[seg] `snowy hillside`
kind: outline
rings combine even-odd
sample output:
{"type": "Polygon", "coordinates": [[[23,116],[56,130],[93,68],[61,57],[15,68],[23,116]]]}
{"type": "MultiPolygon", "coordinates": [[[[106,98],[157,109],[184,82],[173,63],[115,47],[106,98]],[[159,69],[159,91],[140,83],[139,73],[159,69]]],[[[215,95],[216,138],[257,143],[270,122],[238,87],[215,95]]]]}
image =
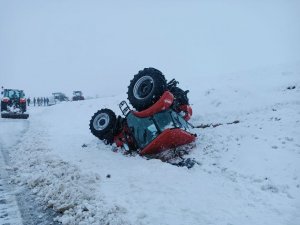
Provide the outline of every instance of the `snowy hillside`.
{"type": "MultiPolygon", "coordinates": [[[[189,94],[194,113],[191,123],[195,125],[214,123],[224,123],[239,120],[239,124],[225,125],[214,128],[194,129],[198,136],[196,144],[189,157],[194,158],[201,163],[190,169],[178,167],[156,160],[148,160],[138,156],[132,157],[113,151],[113,147],[105,145],[91,134],[88,128],[89,121],[94,112],[101,108],[110,108],[119,114],[118,104],[126,95],[76,102],[69,102],[49,107],[30,108],[30,117],[28,121],[0,119],[0,142],[3,148],[9,149],[11,164],[10,169],[15,170],[14,182],[28,187],[49,207],[60,213],[58,220],[65,224],[102,224],[195,225],[202,224],[225,225],[296,225],[300,223],[300,64],[296,64],[224,75],[210,76],[200,80],[195,76],[184,74],[175,78],[180,81],[182,88],[191,90],[189,94]]],[[[168,71],[163,71],[169,80],[174,77],[168,76],[168,71]]],[[[121,92],[127,93],[126,85],[121,92]]]]}

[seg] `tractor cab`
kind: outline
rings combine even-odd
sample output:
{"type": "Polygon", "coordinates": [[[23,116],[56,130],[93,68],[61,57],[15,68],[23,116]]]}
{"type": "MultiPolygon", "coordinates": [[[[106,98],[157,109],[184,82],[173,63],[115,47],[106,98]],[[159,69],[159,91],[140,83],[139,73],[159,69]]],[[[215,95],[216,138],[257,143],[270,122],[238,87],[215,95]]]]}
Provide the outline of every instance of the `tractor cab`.
{"type": "Polygon", "coordinates": [[[190,142],[195,139],[195,136],[190,133],[192,128],[187,121],[184,120],[183,117],[171,109],[167,109],[151,116],[142,118],[137,116],[132,112],[128,114],[127,119],[127,124],[133,135],[137,145],[141,150],[141,154],[157,153],[164,149],[168,149],[176,146],[185,144],[190,142]]]}
{"type": "Polygon", "coordinates": [[[57,102],[68,101],[69,101],[68,97],[63,93],[59,92],[56,92],[51,94],[53,95],[55,102],[59,101],[57,102]]]}
{"type": "Polygon", "coordinates": [[[6,105],[10,105],[14,103],[18,104],[21,103],[26,103],[25,94],[23,90],[11,89],[5,89],[2,91],[3,97],[1,101],[3,101],[1,102],[8,104],[6,105]]]}
{"type": "Polygon", "coordinates": [[[73,91],[73,95],[72,100],[75,101],[84,100],[84,97],[82,91],[73,91]]]}
{"type": "Polygon", "coordinates": [[[24,91],[23,90],[11,89],[3,89],[5,90],[1,93],[3,93],[3,97],[5,98],[14,99],[20,99],[25,97],[24,91]]]}
{"type": "Polygon", "coordinates": [[[126,118],[128,129],[133,137],[136,147],[141,150],[140,155],[149,154],[155,154],[164,150],[189,143],[195,140],[195,135],[191,131],[192,127],[185,118],[186,113],[183,115],[177,112],[171,107],[175,98],[172,93],[166,91],[158,101],[150,107],[142,111],[132,111],[124,100],[120,103],[119,107],[123,114],[126,118]]]}

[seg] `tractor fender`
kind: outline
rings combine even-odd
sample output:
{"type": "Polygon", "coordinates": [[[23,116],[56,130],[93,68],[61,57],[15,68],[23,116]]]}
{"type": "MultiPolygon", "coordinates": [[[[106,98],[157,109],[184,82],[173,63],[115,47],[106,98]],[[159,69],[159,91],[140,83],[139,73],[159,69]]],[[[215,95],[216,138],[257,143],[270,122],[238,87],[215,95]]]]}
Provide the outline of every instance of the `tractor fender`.
{"type": "Polygon", "coordinates": [[[173,94],[171,92],[167,91],[164,92],[164,93],[158,101],[150,107],[145,110],[139,112],[137,111],[132,111],[133,114],[138,117],[142,118],[149,117],[161,111],[169,109],[172,104],[173,104],[174,98],[173,94]]]}

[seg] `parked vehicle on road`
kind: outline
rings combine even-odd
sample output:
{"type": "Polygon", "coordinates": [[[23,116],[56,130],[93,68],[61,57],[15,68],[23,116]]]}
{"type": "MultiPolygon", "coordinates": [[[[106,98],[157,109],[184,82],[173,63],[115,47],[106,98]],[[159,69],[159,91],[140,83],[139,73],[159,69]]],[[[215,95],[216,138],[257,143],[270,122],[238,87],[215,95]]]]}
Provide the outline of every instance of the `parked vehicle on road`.
{"type": "Polygon", "coordinates": [[[64,93],[58,92],[52,93],[53,96],[55,101],[57,102],[68,101],[69,101],[69,99],[64,93]]]}
{"type": "Polygon", "coordinates": [[[83,95],[82,91],[73,91],[73,95],[72,100],[75,101],[84,100],[85,99],[83,95]]]}
{"type": "Polygon", "coordinates": [[[2,96],[1,103],[1,116],[2,118],[23,119],[27,119],[30,115],[25,113],[27,109],[26,105],[26,101],[25,94],[23,90],[13,89],[4,89],[1,93],[3,97],[2,96]]]}

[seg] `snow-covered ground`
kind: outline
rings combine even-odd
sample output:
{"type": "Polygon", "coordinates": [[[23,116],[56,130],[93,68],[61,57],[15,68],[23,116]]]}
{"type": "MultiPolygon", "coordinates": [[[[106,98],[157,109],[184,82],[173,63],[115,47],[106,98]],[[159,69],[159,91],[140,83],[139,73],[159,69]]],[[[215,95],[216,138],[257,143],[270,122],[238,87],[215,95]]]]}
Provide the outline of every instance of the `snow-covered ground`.
{"type": "Polygon", "coordinates": [[[29,121],[24,120],[20,121],[16,120],[1,120],[0,137],[0,209],[0,224],[3,225],[54,225],[59,224],[52,219],[58,215],[53,210],[45,207],[43,202],[37,201],[36,197],[29,189],[26,185],[16,185],[13,178],[16,174],[17,169],[9,158],[9,154],[22,140],[22,135],[28,129],[29,121]]]}
{"type": "Polygon", "coordinates": [[[1,148],[0,151],[0,224],[4,224],[8,225],[9,224],[22,225],[22,221],[19,208],[15,196],[14,190],[7,186],[10,181],[10,178],[7,171],[7,168],[4,157],[2,153],[1,148]]]}
{"type": "MultiPolygon", "coordinates": [[[[139,156],[131,157],[112,151],[112,147],[105,145],[91,134],[88,128],[90,118],[97,109],[108,107],[119,113],[118,103],[126,97],[126,86],[124,86],[124,95],[77,102],[69,102],[49,107],[31,108],[29,122],[19,121],[10,124],[15,127],[20,125],[21,134],[11,134],[10,138],[19,140],[9,141],[17,144],[13,146],[1,139],[1,145],[10,150],[10,159],[16,174],[11,180],[17,183],[29,187],[44,204],[60,213],[58,220],[65,224],[116,224],[181,225],[190,224],[239,225],[300,225],[300,63],[292,65],[284,65],[231,74],[209,76],[200,78],[187,74],[172,74],[179,81],[182,88],[190,90],[190,101],[193,107],[194,114],[191,122],[195,125],[211,123],[241,121],[237,124],[194,130],[198,135],[196,146],[189,156],[202,163],[190,169],[178,167],[156,160],[147,160],[139,156]]],[[[0,119],[0,135],[15,129],[2,125],[7,124],[7,119],[0,119]]],[[[169,81],[168,71],[163,71],[169,81]]]]}

